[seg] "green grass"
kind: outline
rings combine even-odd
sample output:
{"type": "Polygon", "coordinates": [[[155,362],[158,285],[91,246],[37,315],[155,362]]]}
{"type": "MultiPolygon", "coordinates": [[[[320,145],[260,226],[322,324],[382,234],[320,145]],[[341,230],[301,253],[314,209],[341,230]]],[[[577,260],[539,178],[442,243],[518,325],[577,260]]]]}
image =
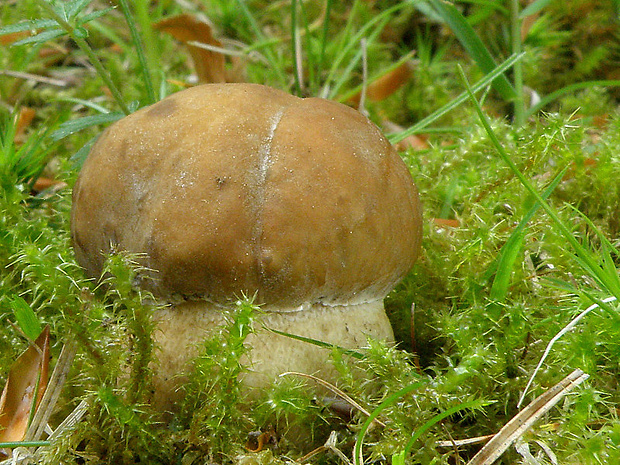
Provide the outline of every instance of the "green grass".
{"type": "MultiPolygon", "coordinates": [[[[615,406],[620,402],[620,328],[618,263],[620,223],[618,82],[610,71],[620,57],[618,43],[587,49],[602,25],[579,14],[580,10],[600,19],[608,7],[581,0],[564,13],[552,2],[539,0],[520,12],[515,3],[464,2],[454,6],[440,2],[236,2],[218,1],[196,4],[194,12],[209,15],[216,33],[243,42],[239,49],[250,58],[245,65],[246,78],[302,95],[322,96],[343,101],[363,87],[363,65],[371,76],[381,76],[416,48],[412,79],[385,101],[366,103],[366,110],[379,126],[387,118],[407,129],[389,135],[393,143],[419,133],[428,138],[428,148],[401,151],[419,189],[424,206],[423,256],[385,301],[399,344],[393,348],[372,339],[358,358],[334,347],[331,360],[339,374],[337,386],[371,413],[370,419],[358,411],[342,420],[330,406],[331,400],[317,396],[313,382],[290,376],[280,378],[257,399],[247,400],[237,378],[246,368],[240,363],[255,307],[243,300],[232,311],[229,324],[204,343],[186,386],[180,413],[166,424],[148,403],[152,370],[158,354],[151,341],[153,304],[149,296],[131,286],[136,267],[133,257],[118,254],[109,259],[105,285],[87,280],[73,258],[69,231],[70,189],[91,143],[106,125],[179,89],[175,81],[187,81],[192,70],[184,48],[152,28],[151,21],[183,12],[177,2],[121,2],[115,10],[98,1],[55,2],[28,0],[0,11],[1,32],[38,31],[17,44],[0,46],[0,135],[0,381],[43,324],[51,325],[53,364],[63,345],[77,344],[78,352],[50,423],[54,428],[84,399],[88,404],[87,416],[38,449],[41,463],[287,463],[318,448],[336,431],[336,447],[354,463],[466,463],[481,446],[444,447],[438,443],[495,433],[517,413],[520,399],[527,403],[579,367],[591,377],[555,407],[523,437],[541,463],[551,463],[539,444],[547,445],[562,463],[614,463],[620,461],[620,427],[615,406]],[[249,433],[272,428],[281,436],[279,447],[251,453],[245,446],[249,433]],[[16,116],[23,105],[37,112],[21,143],[15,139],[16,116]],[[41,175],[68,183],[67,187],[35,192],[34,183],[41,175]],[[539,14],[526,38],[515,37],[518,25],[533,13],[539,14]],[[527,86],[542,94],[540,105],[521,105],[527,86]],[[584,64],[576,68],[568,49],[582,52],[584,64]],[[15,73],[58,79],[67,85],[21,77],[15,73]],[[47,59],[50,45],[61,51],[61,60],[47,59]],[[445,226],[434,219],[458,220],[458,226],[445,226]],[[590,307],[570,332],[564,329],[590,307]],[[366,38],[366,60],[359,44],[366,38]]],[[[310,459],[314,463],[342,463],[327,446],[310,459]]],[[[520,453],[510,447],[500,463],[519,463],[520,453]]],[[[618,37],[617,23],[607,32],[618,37]]]]}

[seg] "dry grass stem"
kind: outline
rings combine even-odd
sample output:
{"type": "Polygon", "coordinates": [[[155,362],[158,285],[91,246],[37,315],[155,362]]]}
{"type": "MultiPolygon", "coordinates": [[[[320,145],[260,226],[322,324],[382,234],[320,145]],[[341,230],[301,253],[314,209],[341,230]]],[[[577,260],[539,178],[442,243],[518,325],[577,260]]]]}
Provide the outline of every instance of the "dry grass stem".
{"type": "Polygon", "coordinates": [[[69,341],[63,348],[51,376],[46,390],[42,398],[38,408],[24,438],[25,441],[39,440],[46,427],[48,421],[54,409],[70,370],[74,358],[77,351],[77,344],[73,341],[69,341]]]}
{"type": "Polygon", "coordinates": [[[574,388],[586,380],[589,376],[579,369],[575,369],[570,375],[538,397],[533,401],[522,411],[510,420],[471,460],[467,465],[489,465],[493,463],[543,415],[549,411],[559,400],[574,388]]]}
{"type": "Polygon", "coordinates": [[[459,447],[482,443],[486,442],[493,438],[496,435],[488,435],[469,438],[458,440],[439,441],[436,443],[438,447],[452,447],[456,446],[459,447]]]}
{"type": "Polygon", "coordinates": [[[344,464],[351,465],[350,461],[342,451],[336,447],[337,441],[337,435],[336,431],[332,431],[330,435],[325,444],[315,449],[297,460],[297,463],[302,464],[307,463],[308,460],[314,457],[323,452],[330,451],[338,456],[344,464]]]}

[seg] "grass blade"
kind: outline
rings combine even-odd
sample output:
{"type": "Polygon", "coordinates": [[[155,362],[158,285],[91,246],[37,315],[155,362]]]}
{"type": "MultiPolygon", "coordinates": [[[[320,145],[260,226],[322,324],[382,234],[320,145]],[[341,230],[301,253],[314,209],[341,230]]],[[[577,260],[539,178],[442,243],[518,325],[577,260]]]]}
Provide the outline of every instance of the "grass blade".
{"type": "Polygon", "coordinates": [[[10,305],[13,311],[15,317],[20,328],[29,339],[35,340],[42,331],[42,327],[36,314],[25,300],[22,297],[16,296],[10,301],[10,305]]]}
{"type": "Polygon", "coordinates": [[[353,457],[354,465],[363,465],[362,445],[364,437],[373,420],[384,410],[395,403],[398,399],[415,390],[423,386],[424,382],[416,382],[409,385],[390,395],[373,410],[362,426],[358,434],[354,449],[353,457]]]}
{"type": "Polygon", "coordinates": [[[331,96],[330,98],[337,100],[336,96],[339,92],[341,88],[350,78],[355,67],[361,60],[363,63],[364,49],[362,43],[365,39],[366,43],[366,51],[369,44],[373,43],[381,31],[389,22],[389,17],[385,17],[379,24],[378,26],[369,36],[360,38],[359,42],[357,42],[359,50],[355,54],[345,69],[340,74],[340,78],[335,82],[330,90],[331,96]]]}
{"type": "MultiPolygon", "coordinates": [[[[558,340],[571,330],[586,316],[595,309],[606,307],[606,304],[615,301],[616,297],[610,297],[593,304],[574,318],[551,339],[547,345],[543,354],[534,370],[523,391],[517,404],[517,408],[520,408],[536,376],[550,352],[552,348],[558,340]]],[[[593,297],[592,300],[596,300],[593,297]]]]}
{"type": "Polygon", "coordinates": [[[143,42],[142,38],[137,29],[136,24],[129,8],[127,0],[119,0],[119,3],[127,24],[129,27],[133,43],[140,65],[147,93],[148,101],[149,104],[154,104],[157,100],[154,89],[153,82],[146,56],[144,52],[143,42]]]}
{"type": "MultiPolygon", "coordinates": [[[[315,376],[304,373],[298,372],[286,372],[279,375],[280,377],[289,376],[297,376],[302,377],[313,380],[337,396],[338,396],[363,413],[367,416],[372,415],[367,410],[347,394],[332,384],[322,379],[315,376]]],[[[385,427],[385,424],[375,419],[375,422],[385,427]]]]}
{"type": "Polygon", "coordinates": [[[329,29],[331,11],[333,0],[327,0],[324,12],[324,17],[323,26],[320,45],[320,51],[318,63],[318,74],[321,75],[325,62],[325,55],[327,40],[329,29]]]}
{"type": "MultiPolygon", "coordinates": [[[[449,103],[445,105],[414,125],[399,133],[388,136],[388,138],[392,144],[398,143],[411,135],[419,132],[427,126],[470,98],[469,93],[465,91],[449,103]]],[[[499,77],[506,70],[512,66],[523,57],[524,53],[519,55],[513,55],[488,74],[472,87],[472,92],[478,92],[499,77]]]]}
{"type": "MultiPolygon", "coordinates": [[[[484,73],[489,73],[497,68],[497,64],[484,44],[462,14],[450,3],[439,0],[432,0],[431,4],[442,18],[448,25],[468,53],[484,73]]],[[[512,102],[517,95],[515,90],[508,80],[504,75],[500,75],[493,83],[493,87],[498,91],[504,100],[512,102]]]]}
{"type": "Polygon", "coordinates": [[[577,90],[594,87],[616,87],[620,86],[620,80],[599,80],[595,81],[588,81],[572,84],[564,87],[553,92],[541,99],[539,103],[533,106],[526,111],[526,116],[530,116],[536,113],[555,100],[564,95],[573,92],[577,90]]]}
{"type": "Polygon", "coordinates": [[[299,97],[302,95],[302,88],[300,75],[301,73],[301,51],[298,46],[298,34],[299,32],[297,26],[297,0],[291,0],[291,44],[294,70],[293,75],[294,75],[295,91],[299,97]]]}
{"type": "Polygon", "coordinates": [[[599,281],[606,292],[620,299],[620,291],[615,292],[617,276],[613,277],[609,276],[605,270],[599,266],[598,261],[592,252],[586,248],[575,238],[573,234],[560,218],[554,208],[543,199],[541,195],[533,186],[512,160],[497,138],[473,93],[461,67],[460,73],[481,122],[498,153],[526,189],[537,201],[556,225],[560,233],[573,248],[577,261],[588,274],[599,281]]]}
{"type": "MultiPolygon", "coordinates": [[[[513,79],[515,94],[513,99],[514,117],[514,122],[517,127],[521,127],[525,122],[525,107],[524,98],[523,75],[522,62],[517,62],[513,69],[513,79]]],[[[519,16],[520,10],[520,5],[519,0],[510,0],[510,14],[511,36],[512,53],[517,54],[521,53],[523,47],[521,35],[522,21],[519,16]]]]}
{"type": "MultiPolygon", "coordinates": [[[[368,85],[369,87],[375,82],[399,68],[412,59],[416,52],[414,51],[408,53],[392,64],[373,76],[368,79],[368,85]]],[[[338,97],[336,101],[343,103],[347,102],[355,96],[361,93],[361,92],[365,84],[362,83],[344,94],[338,97]]]]}
{"type": "Polygon", "coordinates": [[[74,339],[64,345],[59,356],[54,369],[48,383],[48,387],[43,395],[33,420],[26,433],[25,440],[39,440],[42,435],[55,407],[68,376],[74,359],[77,352],[77,343],[74,339]]]}
{"type": "MultiPolygon", "coordinates": [[[[381,23],[381,25],[375,29],[375,35],[378,34],[391,15],[406,5],[406,1],[392,7],[376,15],[369,21],[352,37],[348,37],[348,34],[343,35],[346,39],[345,45],[339,48],[340,52],[333,60],[331,68],[326,78],[321,92],[321,96],[327,98],[334,98],[337,94],[337,89],[331,89],[330,82],[335,81],[336,76],[340,76],[340,83],[346,78],[348,73],[340,71],[340,66],[343,60],[348,56],[352,49],[358,48],[362,39],[368,35],[370,29],[381,23]]],[[[356,56],[358,57],[351,61],[355,62],[361,58],[361,51],[357,52],[356,56]]],[[[354,15],[351,12],[349,19],[354,15]]]]}
{"type": "MultiPolygon", "coordinates": [[[[237,0],[237,4],[241,12],[248,21],[253,31],[258,39],[258,42],[264,45],[269,45],[277,42],[275,42],[264,34],[256,19],[248,7],[247,2],[243,0],[237,0]]],[[[283,66],[279,65],[276,56],[269,46],[264,46],[261,51],[270,63],[271,69],[275,71],[282,86],[286,86],[288,81],[287,78],[282,70],[283,66]]]]}
{"type": "Polygon", "coordinates": [[[285,332],[264,326],[265,329],[276,334],[286,337],[304,342],[320,347],[328,349],[333,349],[335,348],[340,351],[344,354],[360,360],[365,358],[365,355],[362,353],[351,349],[347,349],[340,346],[311,338],[303,336],[293,334],[285,332]]]}
{"type": "Polygon", "coordinates": [[[517,256],[520,253],[525,236],[525,232],[523,228],[517,228],[504,245],[500,251],[496,264],[496,274],[490,290],[489,297],[493,303],[500,302],[504,300],[507,294],[511,276],[517,256]]]}
{"type": "Polygon", "coordinates": [[[553,0],[535,0],[525,7],[520,13],[519,18],[523,19],[540,11],[548,5],[553,0]]]}
{"type": "Polygon", "coordinates": [[[416,441],[428,430],[433,426],[444,419],[460,411],[465,410],[479,409],[489,404],[489,402],[478,400],[472,400],[474,401],[465,402],[448,409],[432,418],[419,428],[415,432],[407,443],[403,452],[404,457],[407,457],[416,441]]]}
{"type": "Polygon", "coordinates": [[[65,122],[60,125],[61,126],[50,135],[53,140],[60,140],[74,133],[95,125],[117,121],[118,120],[125,116],[123,112],[109,112],[85,117],[65,122]]]}
{"type": "MultiPolygon", "coordinates": [[[[490,292],[490,299],[496,302],[504,300],[507,293],[511,272],[514,267],[517,255],[521,248],[525,234],[525,228],[536,212],[540,207],[539,203],[535,203],[522,219],[513,232],[500,251],[498,258],[493,262],[485,274],[487,278],[496,273],[490,292]]],[[[562,180],[568,168],[567,166],[553,179],[549,186],[541,195],[543,199],[547,199],[562,180]]]]}

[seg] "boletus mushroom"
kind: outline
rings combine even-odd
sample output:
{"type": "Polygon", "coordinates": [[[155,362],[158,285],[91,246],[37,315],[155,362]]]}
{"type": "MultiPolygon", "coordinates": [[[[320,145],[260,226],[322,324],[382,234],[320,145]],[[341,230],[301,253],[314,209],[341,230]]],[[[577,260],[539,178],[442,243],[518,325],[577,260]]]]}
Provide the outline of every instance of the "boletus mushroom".
{"type": "MultiPolygon", "coordinates": [[[[377,127],[357,111],[339,103],[317,98],[299,98],[265,86],[250,84],[207,84],[178,92],[113,124],[98,139],[84,164],[73,191],[72,234],[76,258],[89,276],[100,277],[107,254],[116,249],[142,254],[145,270],[137,276],[138,284],[169,305],[157,313],[156,342],[161,349],[155,373],[156,403],[164,404],[175,398],[174,392],[179,382],[177,375],[188,368],[188,360],[197,355],[199,343],[222,321],[229,305],[242,294],[255,296],[262,309],[260,320],[268,327],[354,349],[365,345],[367,336],[392,341],[393,335],[382,300],[417,260],[421,239],[421,209],[418,194],[407,167],[377,127]]],[[[252,348],[243,381],[249,389],[265,386],[283,371],[297,370],[333,379],[326,349],[266,331],[258,325],[247,341],[252,348]]]]}

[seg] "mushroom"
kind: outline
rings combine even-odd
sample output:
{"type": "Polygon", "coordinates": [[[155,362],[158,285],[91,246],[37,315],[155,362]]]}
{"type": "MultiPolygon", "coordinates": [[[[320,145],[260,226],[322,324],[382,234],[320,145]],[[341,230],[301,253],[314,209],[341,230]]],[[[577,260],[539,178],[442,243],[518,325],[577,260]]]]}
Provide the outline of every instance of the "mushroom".
{"type": "MultiPolygon", "coordinates": [[[[253,294],[262,311],[259,318],[268,327],[353,349],[366,345],[366,336],[391,341],[394,337],[383,306],[383,298],[408,271],[418,256],[421,239],[421,209],[418,193],[405,164],[376,126],[354,109],[320,98],[299,98],[265,86],[252,84],[207,84],[180,91],[109,126],[92,148],[73,190],[72,236],[76,259],[90,277],[100,277],[106,256],[115,249],[142,254],[144,269],[137,277],[138,285],[170,305],[157,312],[154,338],[161,350],[155,376],[155,402],[169,407],[179,383],[177,373],[187,370],[189,360],[198,354],[198,344],[224,319],[234,297],[253,294]]],[[[284,371],[302,371],[333,379],[335,374],[327,362],[329,352],[320,347],[262,330],[258,324],[246,342],[252,347],[243,381],[249,389],[263,387],[284,371]]]]}

